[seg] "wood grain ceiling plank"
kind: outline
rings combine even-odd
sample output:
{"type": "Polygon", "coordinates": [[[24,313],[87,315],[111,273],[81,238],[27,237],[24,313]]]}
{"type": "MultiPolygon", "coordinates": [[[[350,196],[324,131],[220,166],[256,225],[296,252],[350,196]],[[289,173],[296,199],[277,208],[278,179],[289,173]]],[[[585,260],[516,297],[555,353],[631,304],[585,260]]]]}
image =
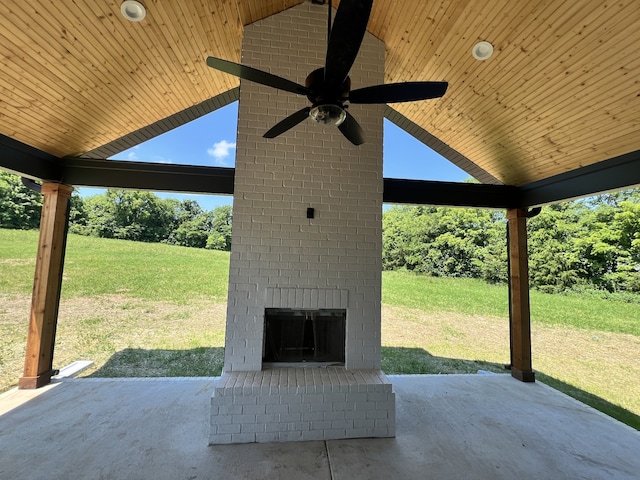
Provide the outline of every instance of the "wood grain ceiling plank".
{"type": "Polygon", "coordinates": [[[516,169],[509,169],[501,178],[510,184],[522,184],[576,168],[637,150],[638,128],[637,126],[622,132],[614,128],[615,135],[607,140],[606,132],[594,142],[593,136],[588,134],[592,131],[585,128],[583,136],[569,154],[553,143],[546,142],[540,139],[528,143],[510,151],[508,156],[495,156],[487,168],[502,170],[505,164],[511,164],[515,163],[524,167],[516,169]]]}
{"type": "MultiPolygon", "coordinates": [[[[150,24],[140,25],[131,23],[122,18],[118,12],[114,12],[112,7],[101,2],[95,4],[97,16],[92,19],[94,28],[108,31],[112,34],[107,35],[104,51],[109,53],[111,58],[118,61],[110,62],[112,68],[122,67],[122,72],[125,77],[122,81],[128,83],[132,87],[137,87],[144,102],[137,107],[147,114],[151,111],[148,106],[154,106],[161,103],[167,108],[172,111],[183,108],[174,96],[166,94],[172,91],[173,83],[168,76],[167,71],[159,68],[162,58],[153,37],[153,28],[150,24]],[[139,88],[143,83],[147,84],[145,89],[139,88]],[[161,101],[158,97],[158,92],[163,96],[161,101]],[[102,23],[95,23],[98,17],[102,23]]],[[[149,12],[150,17],[148,21],[152,22],[152,12],[149,12]]]]}
{"type": "MultiPolygon", "coordinates": [[[[637,98],[640,83],[637,78],[619,74],[619,70],[610,75],[609,70],[603,70],[602,76],[593,78],[588,87],[577,83],[561,90],[563,98],[558,99],[545,110],[541,112],[531,109],[529,114],[520,113],[512,123],[512,135],[522,137],[533,138],[547,134],[551,130],[565,130],[569,133],[564,138],[580,138],[576,134],[577,126],[583,124],[591,131],[598,126],[602,126],[611,123],[610,112],[618,112],[616,123],[625,117],[631,120],[640,117],[640,105],[632,108],[633,100],[637,98]],[[608,87],[607,93],[603,94],[605,83],[608,87]],[[619,78],[612,78],[617,73],[619,78]]],[[[640,69],[640,59],[633,64],[629,65],[629,71],[640,69]]],[[[495,141],[495,137],[489,135],[484,139],[488,142],[495,141]]],[[[631,39],[630,48],[635,48],[635,43],[631,39]]],[[[514,116],[518,113],[514,108],[514,116]]]]}
{"type": "MultiPolygon", "coordinates": [[[[386,65],[387,77],[385,81],[393,82],[426,79],[420,75],[424,64],[430,61],[436,55],[443,39],[442,31],[446,28],[447,23],[458,17],[458,13],[464,10],[468,2],[433,2],[430,7],[425,7],[418,9],[404,8],[399,16],[394,29],[395,35],[388,35],[390,40],[384,39],[389,45],[390,54],[386,65]],[[418,71],[414,70],[418,64],[420,67],[418,71]]],[[[427,79],[440,80],[441,78],[431,78],[427,79]]],[[[395,3],[394,8],[400,8],[395,3]]]]}
{"type": "MultiPolygon", "coordinates": [[[[194,88],[199,92],[207,88],[207,84],[203,84],[203,78],[205,74],[206,58],[204,54],[204,45],[208,43],[200,21],[193,21],[200,18],[194,8],[193,4],[181,2],[177,4],[174,13],[181,16],[182,21],[176,23],[183,28],[177,30],[178,36],[185,39],[182,46],[184,66],[183,67],[184,72],[191,82],[193,88],[189,92],[185,92],[185,96],[191,97],[192,101],[189,103],[193,104],[194,88]]],[[[198,99],[203,98],[198,94],[198,99]]]]}
{"type": "MultiPolygon", "coordinates": [[[[527,96],[522,99],[523,104],[534,98],[539,99],[541,92],[548,92],[551,83],[559,82],[558,90],[574,91],[565,87],[563,82],[571,81],[579,66],[582,71],[578,73],[582,77],[590,74],[586,67],[601,69],[623,64],[630,51],[620,51],[620,46],[634,41],[634,33],[633,23],[637,28],[640,24],[632,15],[624,15],[625,21],[621,21],[618,25],[617,32],[612,36],[605,31],[595,32],[589,37],[593,39],[594,43],[581,42],[578,36],[573,37],[579,39],[570,45],[566,45],[565,49],[557,56],[550,55],[550,62],[536,66],[543,73],[537,76],[535,82],[527,82],[527,96]],[[608,38],[607,43],[601,42],[601,38],[608,38]],[[585,66],[584,59],[591,59],[585,66]],[[611,49],[611,45],[615,45],[615,49],[611,49]]],[[[591,25],[595,24],[595,19],[586,19],[591,25]]],[[[596,12],[594,14],[596,18],[604,18],[596,12]]],[[[637,14],[635,18],[640,18],[637,14]]]]}
{"type": "MultiPolygon", "coordinates": [[[[519,143],[509,149],[506,153],[519,157],[525,157],[530,161],[541,158],[545,158],[550,161],[559,157],[572,159],[580,152],[588,151],[595,156],[601,155],[599,144],[615,142],[619,138],[627,138],[632,135],[640,136],[640,120],[635,112],[630,112],[626,117],[609,121],[599,120],[599,136],[594,139],[591,119],[586,119],[581,122],[576,122],[571,126],[571,130],[565,129],[554,131],[548,131],[540,135],[532,135],[528,141],[519,143]]],[[[488,143],[484,144],[497,144],[494,142],[488,143]]]]}
{"type": "Polygon", "coordinates": [[[187,50],[189,43],[194,38],[188,28],[187,19],[183,16],[178,2],[166,3],[159,2],[154,7],[153,11],[154,29],[156,36],[162,47],[162,57],[156,59],[158,67],[165,69],[170,76],[173,83],[173,93],[179,98],[189,98],[194,82],[192,75],[193,69],[193,62],[187,50]]]}
{"type": "MultiPolygon", "coordinates": [[[[140,71],[145,77],[153,79],[152,91],[154,96],[153,102],[148,109],[142,109],[146,119],[137,126],[141,128],[148,124],[169,116],[191,105],[217,94],[217,88],[226,88],[223,82],[217,86],[211,80],[211,76],[201,83],[199,88],[193,88],[193,84],[189,81],[181,68],[176,70],[167,60],[165,53],[157,46],[163,42],[157,39],[164,36],[154,19],[152,10],[150,14],[149,23],[142,28],[127,23],[116,25],[119,30],[124,30],[121,34],[123,44],[129,44],[133,45],[130,50],[141,52],[140,71]],[[140,45],[145,45],[144,49],[137,48],[140,45]]],[[[209,75],[202,66],[202,76],[209,75]]],[[[190,36],[185,39],[194,37],[190,36]]]]}
{"type": "Polygon", "coordinates": [[[0,120],[2,120],[2,134],[3,134],[27,144],[46,151],[50,151],[46,148],[42,148],[43,144],[43,138],[62,137],[69,134],[69,128],[63,125],[59,125],[53,122],[47,124],[37,120],[50,117],[47,112],[42,112],[42,116],[34,119],[32,113],[25,113],[13,105],[3,104],[3,111],[0,115],[0,120]],[[25,129],[24,126],[25,122],[33,125],[33,128],[25,129]],[[18,123],[14,119],[19,119],[18,123]]]}
{"type": "MultiPolygon", "coordinates": [[[[450,73],[448,77],[450,88],[457,89],[465,84],[466,90],[460,91],[456,90],[454,97],[468,110],[473,110],[475,100],[483,100],[478,98],[476,91],[481,91],[479,85],[500,85],[501,90],[506,88],[502,83],[505,79],[514,78],[513,72],[519,71],[514,68],[502,74],[497,70],[501,65],[507,63],[496,57],[485,62],[477,62],[470,54],[470,48],[475,40],[468,44],[469,49],[454,50],[456,42],[452,41],[448,42],[450,49],[442,56],[448,58],[450,73]]],[[[495,43],[491,33],[487,33],[478,38],[488,38],[495,43]]],[[[476,26],[467,26],[464,28],[471,28],[477,31],[484,30],[476,26]]],[[[499,43],[496,47],[499,55],[503,55],[499,43]]],[[[463,35],[460,31],[456,36],[463,35]]],[[[520,57],[524,62],[524,55],[520,57]]]]}
{"type": "MultiPolygon", "coordinates": [[[[30,28],[21,28],[20,22],[12,22],[11,28],[16,28],[20,31],[14,33],[11,38],[20,39],[21,43],[13,48],[20,48],[21,54],[14,56],[6,67],[5,72],[19,69],[17,77],[22,83],[21,89],[28,89],[27,85],[34,85],[39,92],[35,94],[38,99],[44,98],[42,93],[48,91],[53,101],[57,98],[57,103],[43,102],[38,106],[38,110],[42,112],[54,112],[55,118],[54,124],[67,122],[60,117],[66,107],[74,107],[81,121],[91,122],[95,119],[90,113],[85,111],[88,106],[88,99],[64,77],[56,77],[58,65],[51,64],[48,55],[54,55],[58,53],[45,50],[40,44],[36,44],[28,35],[34,30],[30,28]],[[32,57],[25,53],[34,51],[39,53],[37,57],[32,57]],[[54,89],[57,93],[53,94],[54,89]]],[[[44,45],[48,46],[52,42],[47,42],[46,36],[39,36],[38,40],[45,39],[44,45]]],[[[8,40],[4,45],[9,44],[8,40]]]]}
{"type": "MultiPolygon", "coordinates": [[[[54,2],[49,5],[44,17],[49,19],[49,24],[52,31],[61,28],[64,33],[59,40],[68,49],[69,53],[85,72],[85,78],[92,78],[98,86],[98,90],[101,94],[101,98],[95,97],[95,91],[88,91],[80,86],[80,91],[88,97],[108,102],[101,105],[106,110],[99,113],[122,123],[126,130],[135,126],[126,119],[135,118],[136,110],[132,102],[128,101],[134,89],[128,88],[131,84],[131,77],[127,73],[131,67],[126,61],[127,56],[121,54],[121,47],[111,42],[112,36],[104,34],[104,24],[97,19],[96,14],[88,8],[90,4],[84,3],[85,10],[78,10],[77,16],[62,2],[54,2]],[[123,112],[127,114],[125,119],[110,111],[117,103],[121,104],[123,112]]],[[[143,91],[137,93],[141,98],[141,104],[151,102],[152,98],[143,91]]]]}
{"type": "MultiPolygon", "coordinates": [[[[583,128],[592,133],[597,127],[601,132],[608,131],[613,124],[618,129],[634,128],[638,125],[637,120],[640,116],[638,108],[628,108],[629,102],[637,97],[638,85],[627,86],[626,94],[622,89],[618,89],[621,93],[615,101],[610,101],[605,104],[590,104],[576,110],[568,110],[563,114],[556,115],[552,117],[539,119],[535,118],[521,121],[516,125],[511,124],[510,135],[532,139],[546,137],[555,132],[561,132],[556,135],[556,143],[569,144],[578,142],[583,128]]],[[[500,139],[497,135],[488,134],[482,137],[484,142],[493,143],[500,139]]],[[[469,143],[459,142],[460,147],[470,147],[469,143]]]]}
{"type": "Polygon", "coordinates": [[[449,32],[447,38],[440,41],[439,49],[422,70],[422,77],[431,79],[435,76],[450,82],[449,90],[443,99],[435,101],[430,101],[427,107],[417,104],[400,107],[412,120],[424,125],[428,124],[429,131],[436,132],[446,131],[447,127],[443,125],[446,119],[450,118],[453,104],[450,99],[454,98],[457,105],[466,105],[463,99],[458,100],[465,82],[468,81],[466,73],[475,60],[470,55],[471,46],[475,41],[463,40],[465,28],[474,31],[483,31],[482,25],[470,27],[471,18],[481,18],[470,9],[477,8],[477,4],[465,5],[467,10],[456,13],[449,21],[451,27],[447,26],[447,30],[452,29],[454,33],[449,32]],[[459,69],[462,73],[458,79],[453,75],[454,69],[459,69]],[[459,46],[465,44],[464,48],[459,46]]]}
{"type": "Polygon", "coordinates": [[[458,2],[444,2],[438,11],[430,13],[433,19],[433,28],[431,32],[425,29],[426,40],[422,44],[429,47],[414,52],[414,61],[409,66],[409,70],[414,72],[413,79],[425,79],[444,80],[443,69],[437,67],[443,65],[451,65],[454,58],[458,62],[460,57],[466,57],[457,53],[466,44],[469,51],[473,41],[463,34],[451,36],[451,32],[461,29],[460,25],[466,25],[470,22],[476,21],[474,11],[477,7],[476,3],[468,1],[460,1],[458,2]]]}
{"type": "Polygon", "coordinates": [[[373,4],[372,12],[368,26],[368,31],[377,38],[380,39],[385,38],[388,30],[387,28],[389,24],[395,23],[394,18],[397,12],[395,8],[393,8],[393,2],[390,0],[376,0],[373,4]]]}
{"type": "MultiPolygon", "coordinates": [[[[3,101],[7,101],[5,96],[16,95],[22,99],[16,101],[16,107],[26,111],[44,106],[43,94],[50,98],[50,103],[60,103],[66,101],[79,101],[81,106],[84,99],[75,91],[70,91],[71,95],[67,96],[52,86],[53,82],[45,81],[49,72],[42,64],[29,57],[23,57],[19,54],[12,53],[10,54],[4,53],[0,59],[0,63],[4,75],[0,77],[0,82],[6,90],[3,89],[3,101]]],[[[4,52],[10,49],[17,52],[21,46],[14,45],[9,39],[3,38],[2,43],[4,52]]]]}
{"type": "MultiPolygon", "coordinates": [[[[146,88],[140,88],[129,73],[131,65],[127,63],[128,56],[123,54],[122,46],[112,43],[112,36],[102,34],[104,27],[93,11],[79,11],[80,17],[73,17],[67,12],[55,8],[64,4],[60,2],[51,5],[49,12],[53,28],[71,21],[65,28],[74,36],[73,55],[83,72],[83,76],[77,79],[66,79],[69,84],[76,80],[89,79],[102,87],[94,89],[76,83],[77,87],[90,102],[88,107],[92,114],[93,120],[83,125],[81,129],[89,131],[91,140],[89,149],[97,145],[92,142],[111,140],[111,136],[101,139],[102,132],[109,131],[117,137],[137,128],[140,124],[141,113],[151,110],[154,104],[154,98],[148,93],[146,88]]],[[[82,153],[87,146],[79,142],[76,150],[70,154],[82,153]]],[[[84,136],[84,132],[78,132],[78,140],[84,136]]]]}
{"type": "MultiPolygon", "coordinates": [[[[529,81],[526,86],[526,91],[531,92],[524,97],[518,92],[525,91],[524,87],[518,88],[516,92],[510,93],[508,89],[503,86],[500,87],[501,91],[500,103],[508,106],[510,97],[519,98],[520,104],[512,108],[520,113],[522,108],[532,108],[531,105],[536,105],[536,109],[545,104],[548,98],[553,98],[553,89],[550,88],[550,84],[554,79],[558,77],[557,72],[551,74],[547,74],[543,73],[536,78],[541,78],[536,84],[538,85],[537,89],[531,86],[529,81]]],[[[549,72],[555,61],[554,59],[551,64],[543,65],[537,65],[536,68],[539,72],[549,72]]],[[[572,92],[576,90],[564,85],[564,83],[560,83],[557,89],[572,92]]],[[[575,63],[580,61],[580,55],[574,55],[575,63]]],[[[469,101],[467,104],[470,109],[473,109],[474,103],[469,101]]],[[[478,97],[477,102],[484,102],[484,99],[478,97]]],[[[566,71],[567,64],[560,67],[566,71]]],[[[483,118],[475,118],[476,121],[483,121],[483,118]]],[[[622,40],[627,34],[621,33],[622,40]]],[[[600,58],[595,60],[600,63],[600,58]]],[[[590,47],[586,47],[587,51],[590,47]]],[[[535,78],[532,73],[532,78],[535,78]]],[[[561,81],[565,80],[561,78],[561,81]]]]}
{"type": "MultiPolygon", "coordinates": [[[[224,1],[220,5],[216,4],[212,5],[206,1],[195,4],[201,21],[207,43],[203,45],[205,56],[211,55],[235,62],[239,62],[241,57],[241,41],[243,28],[238,6],[241,2],[233,3],[224,1]]],[[[240,81],[236,81],[232,88],[238,85],[240,81]]]]}
{"type": "Polygon", "coordinates": [[[240,19],[243,26],[249,25],[251,17],[251,13],[249,3],[247,0],[237,0],[237,7],[240,19]]]}
{"type": "MultiPolygon", "coordinates": [[[[232,78],[222,78],[228,76],[209,68],[206,64],[206,58],[210,55],[238,62],[240,58],[240,39],[242,35],[242,27],[237,9],[224,9],[224,5],[210,6],[204,2],[195,2],[192,7],[193,22],[197,31],[198,39],[194,44],[195,50],[192,52],[197,83],[200,90],[212,91],[210,84],[216,85],[215,94],[234,88],[239,84],[239,80],[232,78]]],[[[215,95],[210,94],[205,97],[200,96],[202,101],[215,95]]],[[[227,6],[229,2],[224,2],[227,6]]]]}
{"type": "MultiPolygon", "coordinates": [[[[183,20],[179,22],[169,21],[169,30],[172,35],[174,45],[178,47],[177,51],[180,56],[182,64],[182,69],[191,82],[193,87],[207,87],[201,84],[205,72],[210,73],[206,67],[206,51],[210,48],[207,44],[209,39],[207,33],[201,24],[208,19],[201,14],[198,9],[200,2],[193,4],[184,3],[171,4],[171,9],[165,12],[169,18],[177,16],[183,20]],[[172,25],[177,25],[176,29],[172,25]]],[[[214,16],[219,20],[220,24],[208,31],[217,32],[225,38],[217,40],[219,45],[226,45],[232,42],[232,37],[237,36],[238,32],[226,27],[229,23],[225,16],[226,12],[218,10],[214,16]],[[226,33],[231,31],[232,35],[226,33]]],[[[207,85],[211,79],[207,74],[207,85]]],[[[231,88],[231,85],[225,84],[225,88],[231,88]]],[[[206,99],[199,97],[200,101],[206,99]]]]}
{"type": "MultiPolygon", "coordinates": [[[[451,91],[449,98],[455,99],[456,103],[463,107],[465,111],[475,112],[475,101],[482,102],[481,108],[486,107],[486,99],[479,94],[482,90],[481,85],[491,79],[492,82],[500,82],[501,78],[492,74],[493,67],[498,63],[497,58],[484,62],[477,62],[470,54],[471,47],[478,38],[489,38],[496,43],[493,37],[494,33],[488,29],[486,25],[480,24],[478,25],[457,26],[463,29],[455,36],[460,36],[465,29],[478,32],[488,32],[484,34],[479,34],[473,40],[466,42],[465,48],[455,49],[456,42],[449,41],[447,49],[440,58],[448,59],[450,72],[446,79],[450,82],[451,91]]],[[[436,116],[436,122],[449,130],[448,125],[436,116]]],[[[477,13],[469,16],[478,18],[477,13]]]]}
{"type": "Polygon", "coordinates": [[[575,152],[575,163],[579,166],[585,166],[599,161],[603,158],[611,158],[638,150],[638,131],[636,130],[607,141],[600,141],[596,144],[595,142],[590,145],[587,145],[580,151],[575,152]],[[594,149],[599,153],[597,160],[593,157],[594,149]]]}
{"type": "Polygon", "coordinates": [[[242,21],[244,26],[248,25],[257,21],[264,17],[261,11],[263,7],[263,3],[259,0],[247,0],[241,3],[244,3],[244,7],[241,11],[243,15],[242,21]]]}
{"type": "MultiPolygon", "coordinates": [[[[59,137],[70,133],[79,122],[90,121],[89,115],[80,115],[77,119],[70,122],[60,116],[60,109],[55,105],[43,103],[40,99],[43,92],[47,91],[48,84],[42,83],[36,85],[42,85],[43,89],[39,90],[31,90],[23,87],[17,88],[1,79],[0,88],[3,97],[2,104],[3,110],[11,111],[12,115],[2,114],[5,118],[2,123],[3,134],[10,135],[4,131],[11,126],[16,129],[14,135],[21,131],[23,135],[34,129],[44,132],[48,131],[57,132],[59,137]]],[[[14,70],[7,68],[3,72],[13,72],[14,70]]],[[[50,139],[53,135],[49,134],[44,136],[50,139]]],[[[57,96],[60,92],[54,91],[53,95],[57,96]]]]}

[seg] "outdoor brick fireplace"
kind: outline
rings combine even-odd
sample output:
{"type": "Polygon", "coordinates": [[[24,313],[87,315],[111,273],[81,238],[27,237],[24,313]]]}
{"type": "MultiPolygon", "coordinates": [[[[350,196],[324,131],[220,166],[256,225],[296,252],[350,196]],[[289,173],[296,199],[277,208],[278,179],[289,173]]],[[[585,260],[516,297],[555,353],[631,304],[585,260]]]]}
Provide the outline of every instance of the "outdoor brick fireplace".
{"type": "MultiPolygon", "coordinates": [[[[366,133],[366,143],[356,148],[335,128],[307,120],[274,140],[262,139],[263,133],[283,118],[307,105],[307,98],[242,81],[240,91],[234,199],[234,215],[226,333],[224,370],[212,395],[210,444],[395,436],[395,395],[386,376],[381,371],[381,250],[383,105],[354,105],[349,108],[366,133]]],[[[303,83],[308,72],[323,65],[326,46],[326,8],[306,2],[244,28],[242,63],[303,83]]],[[[367,33],[351,74],[352,85],[360,87],[384,82],[384,44],[367,33]]]]}

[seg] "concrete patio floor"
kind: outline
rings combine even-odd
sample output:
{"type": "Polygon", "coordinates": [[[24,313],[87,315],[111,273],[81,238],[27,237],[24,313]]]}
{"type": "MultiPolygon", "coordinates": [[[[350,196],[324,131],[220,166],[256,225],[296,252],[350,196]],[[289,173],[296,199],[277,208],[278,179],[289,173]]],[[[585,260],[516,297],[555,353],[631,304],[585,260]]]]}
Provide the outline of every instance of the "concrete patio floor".
{"type": "Polygon", "coordinates": [[[10,391],[0,395],[0,479],[228,479],[250,478],[273,479],[522,479],[637,479],[640,471],[640,433],[542,384],[524,384],[506,375],[420,375],[391,377],[397,401],[397,438],[214,446],[207,446],[210,397],[214,378],[172,379],[67,379],[35,391],[10,391]]]}

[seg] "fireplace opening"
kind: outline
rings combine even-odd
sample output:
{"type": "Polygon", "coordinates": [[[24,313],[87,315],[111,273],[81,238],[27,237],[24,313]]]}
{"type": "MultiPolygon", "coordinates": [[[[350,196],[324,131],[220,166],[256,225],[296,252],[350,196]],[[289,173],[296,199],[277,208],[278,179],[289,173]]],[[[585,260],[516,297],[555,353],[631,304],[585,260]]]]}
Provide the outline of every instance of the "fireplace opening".
{"type": "Polygon", "coordinates": [[[299,363],[306,362],[340,364],[344,364],[345,356],[346,309],[339,309],[304,310],[269,308],[265,310],[265,331],[263,349],[263,363],[299,363]]]}

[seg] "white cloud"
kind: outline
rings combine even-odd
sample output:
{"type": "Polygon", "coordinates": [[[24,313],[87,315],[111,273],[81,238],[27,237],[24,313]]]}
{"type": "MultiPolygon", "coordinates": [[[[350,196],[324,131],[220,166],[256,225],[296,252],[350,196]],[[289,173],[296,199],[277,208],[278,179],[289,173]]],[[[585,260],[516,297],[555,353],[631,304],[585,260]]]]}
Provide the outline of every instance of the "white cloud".
{"type": "Polygon", "coordinates": [[[219,165],[226,165],[227,163],[224,159],[229,156],[231,152],[230,151],[236,147],[236,143],[227,142],[226,140],[223,140],[214,144],[213,147],[208,149],[207,152],[210,155],[215,159],[215,163],[219,165]]]}
{"type": "Polygon", "coordinates": [[[127,160],[132,161],[138,160],[138,158],[135,151],[130,151],[127,156],[127,160]]]}
{"type": "Polygon", "coordinates": [[[161,163],[170,164],[174,163],[171,159],[156,155],[154,155],[150,161],[156,163],[161,163]]]}

